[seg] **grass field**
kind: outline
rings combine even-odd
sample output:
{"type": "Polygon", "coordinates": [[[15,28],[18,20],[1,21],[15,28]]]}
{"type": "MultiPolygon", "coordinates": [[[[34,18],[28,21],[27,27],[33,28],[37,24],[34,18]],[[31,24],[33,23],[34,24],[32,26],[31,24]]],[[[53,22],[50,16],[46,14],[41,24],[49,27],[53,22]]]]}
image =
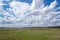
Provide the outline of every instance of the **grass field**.
{"type": "Polygon", "coordinates": [[[15,28],[6,28],[4,29],[0,29],[0,40],[60,40],[60,28],[40,28],[38,29],[34,28],[36,29],[28,28],[20,28],[22,29],[17,28],[13,29],[15,28]]]}

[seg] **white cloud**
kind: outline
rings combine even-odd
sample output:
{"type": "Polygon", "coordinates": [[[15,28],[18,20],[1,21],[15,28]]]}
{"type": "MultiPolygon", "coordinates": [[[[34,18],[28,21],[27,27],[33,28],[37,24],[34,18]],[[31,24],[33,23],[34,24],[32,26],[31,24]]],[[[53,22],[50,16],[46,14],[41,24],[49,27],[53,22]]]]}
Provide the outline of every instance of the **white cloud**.
{"type": "Polygon", "coordinates": [[[44,4],[43,5],[43,0],[33,0],[32,3],[31,7],[32,9],[35,8],[35,9],[38,8],[36,9],[43,8],[44,4]]]}
{"type": "MultiPolygon", "coordinates": [[[[50,2],[52,3],[48,6],[43,6],[46,5],[42,2],[45,0],[33,0],[33,2],[30,6],[28,3],[20,2],[18,2],[14,0],[13,1],[9,3],[10,7],[8,10],[10,11],[6,11],[2,8],[0,9],[0,13],[6,16],[3,18],[1,18],[2,23],[3,21],[3,20],[7,22],[12,22],[14,24],[4,24],[4,26],[2,25],[0,25],[4,27],[5,26],[12,26],[10,27],[16,26],[14,27],[21,26],[19,27],[24,26],[22,27],[27,26],[49,26],[56,25],[54,23],[59,20],[56,19],[56,17],[58,18],[59,17],[58,14],[60,14],[60,10],[58,13],[56,10],[60,9],[60,8],[56,8],[55,10],[55,8],[57,4],[57,1],[55,0],[54,2],[50,2]],[[56,16],[56,15],[57,15],[58,16],[56,16]]],[[[56,26],[58,24],[57,22],[56,26]]]]}
{"type": "Polygon", "coordinates": [[[29,8],[30,7],[29,4],[20,2],[12,1],[10,4],[10,8],[11,6],[12,10],[15,14],[16,15],[24,16],[24,14],[29,8]]]}
{"type": "Polygon", "coordinates": [[[43,8],[43,11],[49,11],[55,8],[57,4],[56,0],[55,1],[50,4],[50,5],[43,8]]]}

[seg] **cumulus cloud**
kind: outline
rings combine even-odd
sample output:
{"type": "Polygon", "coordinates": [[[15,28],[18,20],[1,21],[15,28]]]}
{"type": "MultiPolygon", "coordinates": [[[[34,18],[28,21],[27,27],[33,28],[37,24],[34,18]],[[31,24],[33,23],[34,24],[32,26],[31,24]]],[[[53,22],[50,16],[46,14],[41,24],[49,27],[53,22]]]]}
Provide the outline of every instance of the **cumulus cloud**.
{"type": "MultiPolygon", "coordinates": [[[[3,14],[4,15],[3,19],[1,16],[0,19],[0,25],[4,27],[5,25],[6,26],[10,26],[9,25],[12,27],[15,26],[16,27],[20,27],[18,26],[23,27],[27,26],[25,27],[30,26],[54,26],[59,25],[60,22],[58,18],[60,17],[60,16],[58,16],[60,13],[60,11],[55,11],[59,9],[60,9],[60,7],[56,8],[55,8],[57,4],[57,1],[55,0],[52,2],[51,3],[48,7],[48,4],[47,6],[43,6],[45,5],[43,1],[45,0],[33,0],[33,1],[30,6],[28,3],[24,2],[18,2],[15,0],[11,1],[13,2],[9,2],[9,4],[10,8],[6,9],[9,11],[4,10],[2,6],[3,4],[0,0],[0,8],[1,6],[0,10],[0,14],[3,14]],[[4,26],[3,25],[2,23],[4,20],[4,26]],[[59,21],[59,22],[58,23],[58,21],[59,21]],[[6,24],[6,22],[7,22],[7,23],[6,24]],[[11,24],[9,24],[9,23],[10,23],[11,24]]],[[[5,0],[7,1],[9,0],[5,0]]]]}
{"type": "Polygon", "coordinates": [[[44,9],[43,7],[43,11],[49,11],[55,8],[57,4],[56,0],[55,1],[50,4],[50,5],[45,7],[44,9]]]}

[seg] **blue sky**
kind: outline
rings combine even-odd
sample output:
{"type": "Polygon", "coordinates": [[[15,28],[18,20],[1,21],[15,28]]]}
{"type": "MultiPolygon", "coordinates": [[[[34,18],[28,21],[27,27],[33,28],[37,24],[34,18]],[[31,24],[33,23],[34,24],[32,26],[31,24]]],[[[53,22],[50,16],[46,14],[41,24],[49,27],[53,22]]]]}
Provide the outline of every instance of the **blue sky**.
{"type": "Polygon", "coordinates": [[[20,25],[20,27],[25,27],[25,26],[42,26],[43,24],[45,26],[47,25],[47,26],[51,26],[54,25],[54,26],[60,25],[60,0],[39,0],[39,1],[38,0],[35,0],[35,3],[34,4],[32,0],[16,0],[14,1],[14,0],[2,0],[0,1],[0,25],[1,27],[6,27],[6,26],[9,27],[9,26],[6,25],[10,25],[11,27],[16,26],[16,27],[20,25]],[[38,7],[38,8],[37,7],[38,7]],[[36,8],[37,8],[37,9],[36,8]],[[4,26],[3,25],[4,25],[4,26]]]}

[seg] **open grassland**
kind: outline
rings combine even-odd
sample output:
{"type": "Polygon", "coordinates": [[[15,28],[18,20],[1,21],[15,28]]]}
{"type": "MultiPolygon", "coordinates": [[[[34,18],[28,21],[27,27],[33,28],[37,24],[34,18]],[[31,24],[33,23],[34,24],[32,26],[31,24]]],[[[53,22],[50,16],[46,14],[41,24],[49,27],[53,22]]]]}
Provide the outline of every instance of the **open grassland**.
{"type": "Polygon", "coordinates": [[[3,29],[0,29],[0,40],[60,40],[60,28],[19,28],[21,29],[17,28],[7,28],[3,29]]]}

